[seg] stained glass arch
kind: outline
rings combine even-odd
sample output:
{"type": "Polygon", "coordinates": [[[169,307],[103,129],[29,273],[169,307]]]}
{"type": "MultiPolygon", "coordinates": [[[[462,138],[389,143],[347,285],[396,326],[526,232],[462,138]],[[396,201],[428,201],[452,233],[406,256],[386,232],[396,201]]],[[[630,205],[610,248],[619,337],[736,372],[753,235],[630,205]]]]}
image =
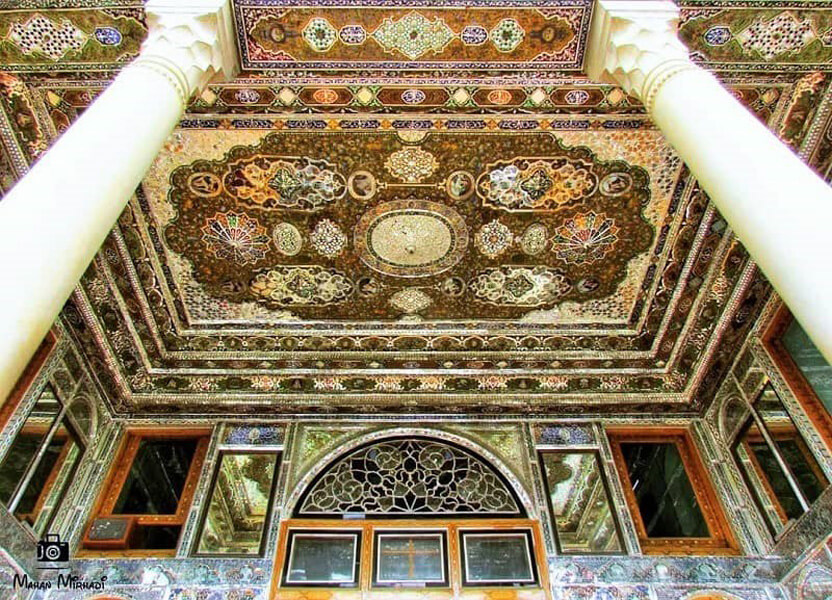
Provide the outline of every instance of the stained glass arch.
{"type": "Polygon", "coordinates": [[[362,514],[368,517],[389,518],[412,516],[473,517],[525,517],[525,510],[517,495],[501,473],[481,457],[452,442],[422,437],[396,437],[375,441],[357,448],[335,459],[315,478],[299,499],[295,513],[296,517],[321,518],[340,518],[347,514],[362,514]]]}

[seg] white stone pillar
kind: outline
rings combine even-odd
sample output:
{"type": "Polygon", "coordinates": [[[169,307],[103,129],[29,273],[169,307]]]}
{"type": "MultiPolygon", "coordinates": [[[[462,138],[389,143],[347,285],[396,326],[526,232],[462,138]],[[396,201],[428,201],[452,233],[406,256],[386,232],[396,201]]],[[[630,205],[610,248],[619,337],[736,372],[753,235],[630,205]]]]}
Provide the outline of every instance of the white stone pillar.
{"type": "Polygon", "coordinates": [[[233,78],[238,68],[229,0],[149,0],[145,6],[149,33],[139,56],[129,65],[0,202],[0,403],[5,399],[133,193],[180,118],[191,95],[212,80],[233,78]]]}
{"type": "Polygon", "coordinates": [[[701,185],[826,359],[832,362],[832,189],[731,95],[713,75],[689,61],[687,49],[676,36],[680,9],[670,0],[597,0],[590,32],[586,67],[589,77],[596,81],[614,84],[642,100],[654,121],[688,166],[701,185]]]}

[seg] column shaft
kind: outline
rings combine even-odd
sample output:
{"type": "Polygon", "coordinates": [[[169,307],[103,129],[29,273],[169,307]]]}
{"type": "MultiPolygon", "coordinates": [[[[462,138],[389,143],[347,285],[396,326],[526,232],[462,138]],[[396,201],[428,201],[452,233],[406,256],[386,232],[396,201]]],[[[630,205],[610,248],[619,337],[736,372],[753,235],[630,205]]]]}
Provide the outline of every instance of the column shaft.
{"type": "Polygon", "coordinates": [[[828,361],[832,361],[832,189],[728,93],[711,74],[697,68],[677,73],[657,90],[651,116],[691,170],[736,234],[828,361]]]}
{"type": "Polygon", "coordinates": [[[188,97],[214,79],[231,79],[238,70],[230,0],[149,0],[145,5],[149,32],[140,56],[120,73],[115,80],[0,202],[0,395],[0,401],[5,399],[119,216],[184,111],[188,97]]]}
{"type": "Polygon", "coordinates": [[[0,203],[0,304],[0,398],[6,397],[114,224],[182,113],[182,102],[177,91],[162,73],[143,67],[133,66],[125,69],[113,83],[55,143],[0,203]]]}
{"type": "Polygon", "coordinates": [[[640,98],[660,129],[679,154],[828,362],[832,363],[832,235],[828,224],[832,221],[832,189],[783,144],[712,76],[689,60],[688,52],[676,35],[680,10],[671,0],[596,0],[586,59],[588,75],[594,80],[622,86],[627,92],[640,98]]]}

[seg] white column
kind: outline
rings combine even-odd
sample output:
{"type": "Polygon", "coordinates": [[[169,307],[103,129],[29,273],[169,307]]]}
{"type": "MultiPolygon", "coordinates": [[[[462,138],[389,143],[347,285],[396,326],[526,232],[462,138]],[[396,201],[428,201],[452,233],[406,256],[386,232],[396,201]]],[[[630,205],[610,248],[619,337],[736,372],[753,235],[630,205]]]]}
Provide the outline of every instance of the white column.
{"type": "Polygon", "coordinates": [[[827,360],[832,361],[832,189],[747,110],[712,75],[689,60],[687,50],[676,36],[679,8],[670,0],[597,0],[590,32],[586,69],[591,80],[618,85],[643,101],[651,117],[691,170],[745,247],[827,360]]]}
{"type": "Polygon", "coordinates": [[[229,0],[149,0],[145,6],[149,32],[139,57],[131,63],[0,202],[0,403],[5,399],[133,193],[179,119],[191,95],[212,80],[232,78],[238,69],[229,0]]]}

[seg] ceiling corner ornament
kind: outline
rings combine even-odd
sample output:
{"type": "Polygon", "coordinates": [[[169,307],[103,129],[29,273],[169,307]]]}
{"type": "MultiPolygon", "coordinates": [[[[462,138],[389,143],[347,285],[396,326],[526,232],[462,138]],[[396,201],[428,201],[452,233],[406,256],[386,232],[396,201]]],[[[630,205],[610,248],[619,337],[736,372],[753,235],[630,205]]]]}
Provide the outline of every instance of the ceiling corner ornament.
{"type": "Polygon", "coordinates": [[[148,0],[145,6],[148,35],[137,58],[130,67],[148,68],[162,75],[174,84],[185,105],[193,94],[202,92],[210,83],[232,80],[240,70],[230,0],[191,0],[185,6],[169,0],[148,0]]]}

